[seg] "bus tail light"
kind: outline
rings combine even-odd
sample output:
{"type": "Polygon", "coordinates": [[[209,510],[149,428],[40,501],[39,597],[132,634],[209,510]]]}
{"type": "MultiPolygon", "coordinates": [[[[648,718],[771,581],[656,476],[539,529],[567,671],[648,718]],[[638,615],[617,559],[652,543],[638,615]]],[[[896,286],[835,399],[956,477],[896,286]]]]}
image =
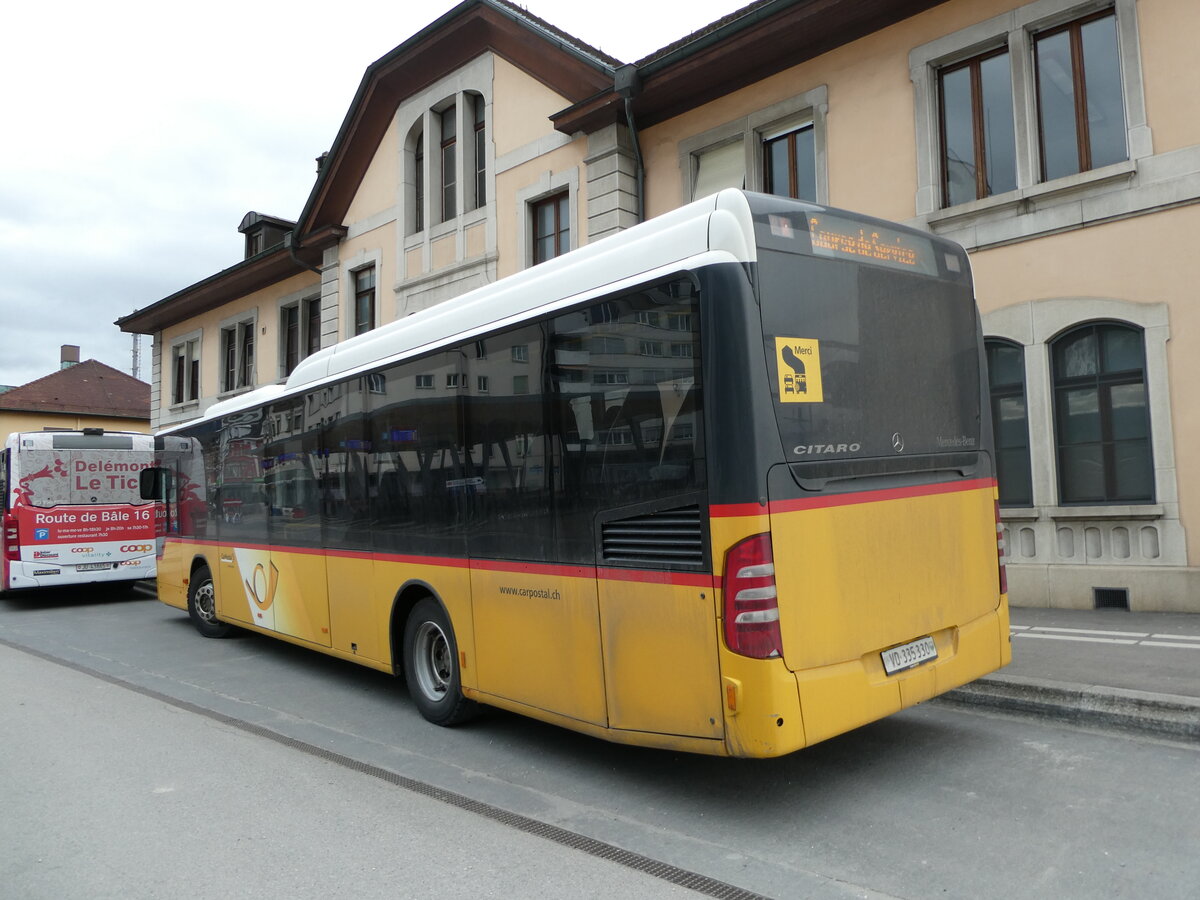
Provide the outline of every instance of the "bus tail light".
{"type": "Polygon", "coordinates": [[[16,516],[10,513],[5,513],[3,517],[3,539],[6,558],[11,561],[20,561],[20,546],[18,522],[16,516]]]}
{"type": "Polygon", "coordinates": [[[762,659],[780,657],[782,653],[779,613],[771,537],[768,532],[744,539],[728,551],[726,556],[723,583],[725,641],[730,650],[745,656],[762,659]]]}
{"type": "Polygon", "coordinates": [[[1001,594],[1007,594],[1008,590],[1007,582],[1005,545],[1003,525],[1001,520],[998,500],[995,500],[995,513],[997,540],[998,568],[999,572],[999,588],[1001,594]]]}

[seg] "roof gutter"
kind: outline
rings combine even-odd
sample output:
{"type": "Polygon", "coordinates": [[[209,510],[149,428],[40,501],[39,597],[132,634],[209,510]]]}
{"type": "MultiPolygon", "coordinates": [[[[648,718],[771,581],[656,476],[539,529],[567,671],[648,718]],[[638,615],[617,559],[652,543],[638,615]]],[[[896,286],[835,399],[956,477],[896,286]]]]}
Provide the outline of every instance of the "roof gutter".
{"type": "Polygon", "coordinates": [[[295,228],[285,233],[283,237],[283,244],[288,253],[290,258],[296,265],[318,274],[323,274],[323,268],[312,265],[306,262],[299,257],[297,252],[299,248],[297,242],[295,228]]]}

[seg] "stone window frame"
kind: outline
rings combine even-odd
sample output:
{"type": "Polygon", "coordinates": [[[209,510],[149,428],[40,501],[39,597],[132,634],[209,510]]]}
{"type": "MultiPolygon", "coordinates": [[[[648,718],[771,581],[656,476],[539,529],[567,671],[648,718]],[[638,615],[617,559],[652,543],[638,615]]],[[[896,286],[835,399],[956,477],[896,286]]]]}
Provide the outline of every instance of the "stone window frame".
{"type": "Polygon", "coordinates": [[[1055,517],[1091,517],[1117,515],[1157,517],[1178,507],[1174,433],[1171,426],[1171,404],[1166,345],[1171,337],[1167,304],[1144,304],[1107,298],[1066,298],[1025,302],[983,314],[983,337],[1012,342],[1025,349],[1025,388],[1033,477],[1033,507],[1055,517]],[[1151,452],[1154,463],[1154,503],[1104,506],[1062,506],[1058,501],[1058,466],[1055,453],[1054,392],[1050,362],[1050,344],[1060,335],[1093,321],[1132,325],[1144,334],[1146,358],[1146,394],[1150,409],[1151,452]]]}
{"type": "Polygon", "coordinates": [[[566,191],[570,232],[570,243],[568,252],[581,246],[580,219],[578,207],[579,191],[579,170],[573,167],[559,172],[545,171],[533,182],[517,190],[515,199],[516,203],[517,241],[517,258],[522,269],[534,266],[533,226],[534,205],[539,202],[566,191]]]}
{"type": "Polygon", "coordinates": [[[763,136],[776,135],[785,127],[797,128],[811,121],[814,134],[817,204],[827,204],[829,199],[827,141],[828,86],[823,84],[678,142],[678,154],[681,177],[680,193],[681,205],[698,198],[693,196],[700,156],[705,152],[738,142],[742,144],[746,178],[746,190],[763,191],[765,183],[763,148],[763,136]]]}
{"type": "Polygon", "coordinates": [[[969,249],[1037,236],[1064,228],[1064,212],[1055,206],[1066,206],[1086,224],[1090,219],[1080,196],[1097,196],[1133,183],[1140,161],[1153,155],[1152,133],[1147,121],[1135,0],[1037,0],[912,49],[908,57],[913,86],[917,160],[916,224],[951,235],[969,249]],[[1108,9],[1115,12],[1126,122],[1128,160],[1041,183],[1040,166],[1034,49],[1035,34],[1108,9]],[[938,71],[1007,44],[1012,73],[1017,181],[1017,189],[943,209],[938,71]]]}
{"type": "Polygon", "coordinates": [[[311,302],[317,302],[318,310],[322,300],[319,291],[311,288],[289,294],[277,301],[278,340],[277,355],[277,380],[282,383],[291,374],[287,370],[287,336],[285,310],[296,309],[299,327],[299,342],[297,364],[309,356],[309,348],[311,333],[308,313],[311,302]]]}
{"type": "Polygon", "coordinates": [[[203,329],[197,329],[174,337],[170,340],[168,356],[170,401],[167,405],[172,410],[182,410],[199,403],[203,396],[201,383],[203,363],[203,329]],[[176,359],[182,354],[185,360],[182,400],[175,401],[176,387],[176,359]],[[196,373],[194,379],[192,373],[194,361],[200,363],[196,367],[196,373]]]}
{"type": "Polygon", "coordinates": [[[255,306],[227,317],[220,321],[218,328],[218,397],[232,396],[254,388],[257,382],[259,349],[258,318],[258,308],[255,306]],[[235,336],[235,356],[234,385],[226,384],[225,348],[226,334],[232,332],[235,336]],[[254,346],[250,372],[244,373],[245,361],[243,357],[244,347],[244,335],[246,331],[251,332],[254,346]]]}
{"type": "Polygon", "coordinates": [[[398,127],[404,128],[402,144],[403,199],[401,203],[403,243],[410,250],[418,238],[434,239],[483,218],[494,195],[496,166],[493,141],[492,72],[490,60],[479,60],[405,102],[398,113],[398,127]],[[441,134],[441,115],[453,107],[455,117],[455,209],[450,216],[442,209],[441,134]],[[478,131],[482,133],[484,198],[478,198],[478,131]],[[422,165],[421,196],[417,196],[417,164],[422,165]],[[482,128],[476,124],[478,109],[483,111],[482,128]],[[418,198],[423,204],[422,210],[417,209],[418,198]]]}
{"type": "Polygon", "coordinates": [[[361,250],[351,258],[342,262],[341,271],[341,286],[342,294],[347,300],[341,315],[342,340],[355,337],[356,313],[356,276],[358,272],[371,267],[375,268],[374,327],[364,334],[369,334],[385,323],[383,315],[383,298],[384,272],[382,266],[382,250],[361,250]]]}

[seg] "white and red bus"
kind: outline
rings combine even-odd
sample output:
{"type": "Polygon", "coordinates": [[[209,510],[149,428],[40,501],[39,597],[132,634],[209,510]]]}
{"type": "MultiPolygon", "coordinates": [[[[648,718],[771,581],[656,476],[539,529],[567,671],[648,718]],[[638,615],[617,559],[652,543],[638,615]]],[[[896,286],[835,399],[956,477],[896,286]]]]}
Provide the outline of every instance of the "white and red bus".
{"type": "Polygon", "coordinates": [[[139,473],[153,462],[153,436],[88,428],[83,430],[12,433],[0,454],[0,495],[3,499],[3,528],[0,534],[1,590],[8,590],[152,578],[156,574],[154,504],[139,498],[139,473]]]}

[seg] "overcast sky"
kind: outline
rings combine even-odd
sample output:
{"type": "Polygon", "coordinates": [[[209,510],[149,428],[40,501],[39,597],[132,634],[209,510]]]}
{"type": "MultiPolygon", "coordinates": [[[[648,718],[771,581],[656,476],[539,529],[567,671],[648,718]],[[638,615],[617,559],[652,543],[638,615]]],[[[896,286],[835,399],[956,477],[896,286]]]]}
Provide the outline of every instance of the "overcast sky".
{"type": "MultiPolygon", "coordinates": [[[[217,0],[186,4],[159,0],[61,0],[55,3],[13,3],[5,9],[0,45],[0,385],[20,385],[58,369],[60,344],[80,344],[82,359],[94,358],[129,373],[133,340],[112,322],[241,260],[240,218],[249,211],[297,219],[315,179],[315,157],[330,147],[367,66],[456,5],[452,0],[361,0],[340,6],[306,0],[275,3],[217,0]]],[[[623,61],[634,61],[743,5],[745,0],[700,0],[660,5],[637,0],[527,0],[529,11],[623,61]]],[[[150,380],[150,337],[142,340],[142,379],[150,380]]]]}

